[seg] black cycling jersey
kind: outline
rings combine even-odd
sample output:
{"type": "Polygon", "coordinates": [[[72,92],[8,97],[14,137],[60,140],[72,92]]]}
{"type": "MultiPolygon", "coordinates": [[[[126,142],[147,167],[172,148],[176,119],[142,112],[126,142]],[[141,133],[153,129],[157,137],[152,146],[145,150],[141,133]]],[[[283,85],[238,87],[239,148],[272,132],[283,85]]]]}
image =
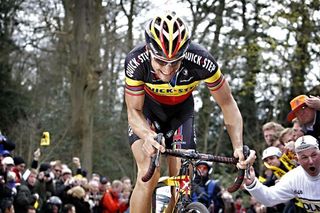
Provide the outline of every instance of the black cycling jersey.
{"type": "Polygon", "coordinates": [[[175,75],[169,83],[162,81],[156,77],[153,70],[152,70],[149,53],[146,48],[146,45],[139,45],[129,53],[125,61],[126,85],[125,89],[127,94],[134,95],[147,95],[161,104],[174,105],[182,102],[190,96],[201,80],[204,80],[211,91],[219,89],[224,84],[224,79],[217,64],[209,52],[199,45],[192,42],[189,47],[182,62],[181,66],[175,75]]]}
{"type": "MultiPolygon", "coordinates": [[[[207,87],[212,91],[218,90],[224,83],[224,78],[216,62],[209,52],[198,44],[191,42],[191,43],[181,63],[180,67],[170,82],[164,82],[156,77],[151,65],[150,56],[145,44],[139,45],[129,53],[125,61],[125,66],[126,82],[125,91],[127,95],[138,96],[145,95],[145,100],[143,110],[144,114],[151,126],[155,125],[160,128],[155,128],[156,132],[168,133],[173,131],[177,134],[171,135],[166,139],[166,145],[171,148],[175,145],[171,142],[183,142],[177,146],[181,148],[195,148],[194,114],[193,116],[194,106],[192,92],[202,80],[206,83],[207,87]]],[[[129,142],[131,144],[139,138],[129,126],[129,142]]]]}

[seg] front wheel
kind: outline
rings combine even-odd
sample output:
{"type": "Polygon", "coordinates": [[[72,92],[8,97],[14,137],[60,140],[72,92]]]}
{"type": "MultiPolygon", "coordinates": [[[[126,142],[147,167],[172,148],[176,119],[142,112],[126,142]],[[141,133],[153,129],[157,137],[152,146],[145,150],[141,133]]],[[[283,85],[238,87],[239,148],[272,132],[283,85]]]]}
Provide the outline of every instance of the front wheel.
{"type": "Polygon", "coordinates": [[[209,213],[208,208],[207,210],[206,206],[199,202],[194,202],[190,203],[186,208],[186,211],[184,212],[189,213],[209,213]]]}

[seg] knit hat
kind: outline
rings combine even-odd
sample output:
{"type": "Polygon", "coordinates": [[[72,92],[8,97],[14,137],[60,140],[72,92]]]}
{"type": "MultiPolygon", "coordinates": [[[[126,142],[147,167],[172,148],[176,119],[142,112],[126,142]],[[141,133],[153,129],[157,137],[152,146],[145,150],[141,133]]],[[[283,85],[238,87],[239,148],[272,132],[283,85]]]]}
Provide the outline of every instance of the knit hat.
{"type": "Polygon", "coordinates": [[[14,162],[14,163],[16,166],[21,164],[25,164],[25,162],[23,158],[19,156],[17,156],[13,158],[14,162]]]}
{"type": "Polygon", "coordinates": [[[40,167],[39,168],[39,172],[43,172],[49,170],[51,167],[49,163],[41,163],[40,167]]]}

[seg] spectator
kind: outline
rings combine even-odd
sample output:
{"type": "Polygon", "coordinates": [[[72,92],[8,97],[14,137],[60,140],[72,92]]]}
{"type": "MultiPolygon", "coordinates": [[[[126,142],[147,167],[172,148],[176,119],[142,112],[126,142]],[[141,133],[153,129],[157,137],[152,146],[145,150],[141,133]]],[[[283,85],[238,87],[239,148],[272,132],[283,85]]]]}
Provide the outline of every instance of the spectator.
{"type": "Polygon", "coordinates": [[[88,184],[89,188],[89,192],[88,193],[90,208],[91,208],[93,213],[97,213],[100,212],[100,207],[99,205],[103,195],[100,191],[99,189],[100,181],[98,181],[94,179],[95,180],[90,180],[88,184]]]}
{"type": "Polygon", "coordinates": [[[67,196],[65,200],[64,199],[64,203],[69,203],[75,206],[76,210],[77,213],[86,213],[90,212],[90,207],[89,203],[85,201],[86,192],[85,191],[81,186],[75,186],[67,191],[67,196]]]}
{"type": "MultiPolygon", "coordinates": [[[[296,164],[294,164],[288,159],[286,155],[281,153],[280,149],[279,149],[275,147],[269,147],[263,151],[263,154],[262,159],[266,168],[270,169],[272,172],[271,177],[267,177],[267,181],[263,183],[264,185],[269,186],[275,185],[276,182],[285,174],[289,171],[296,167],[296,164]]],[[[275,206],[272,208],[268,207],[268,210],[270,210],[273,212],[282,212],[286,208],[292,208],[290,209],[298,208],[302,206],[302,203],[296,201],[296,203],[297,207],[294,206],[295,202],[288,202],[285,207],[285,205],[283,204],[279,204],[275,206]]]]}
{"type": "Polygon", "coordinates": [[[0,212],[5,213],[15,213],[14,207],[13,204],[12,199],[1,199],[0,202],[0,212]]]}
{"type": "Polygon", "coordinates": [[[99,190],[101,194],[102,192],[102,196],[106,191],[106,190],[111,188],[111,184],[109,178],[104,176],[102,176],[100,177],[100,181],[99,190]]]}
{"type": "Polygon", "coordinates": [[[266,207],[259,202],[252,196],[250,196],[249,202],[250,206],[247,210],[247,212],[245,213],[267,213],[267,211],[266,207]]]}
{"type": "Polygon", "coordinates": [[[72,177],[72,171],[67,167],[66,167],[62,169],[62,175],[58,181],[56,182],[56,186],[55,195],[61,198],[63,198],[64,197],[66,192],[73,187],[74,181],[74,179],[72,177]]]}
{"type": "Polygon", "coordinates": [[[15,143],[9,140],[6,136],[2,135],[1,131],[0,133],[0,151],[6,150],[10,152],[15,149],[15,143]]]}
{"type": "Polygon", "coordinates": [[[28,206],[27,209],[27,213],[36,213],[36,208],[33,206],[28,206]]]}
{"type": "Polygon", "coordinates": [[[76,210],[74,205],[72,204],[65,204],[63,207],[62,213],[76,213],[76,210]]]}
{"type": "Polygon", "coordinates": [[[296,118],[295,117],[292,121],[293,125],[292,130],[293,128],[293,140],[295,141],[300,137],[304,135],[304,133],[301,125],[298,119],[296,118]]]}
{"type": "Polygon", "coordinates": [[[17,193],[14,204],[16,213],[25,213],[27,210],[28,205],[37,206],[39,202],[42,202],[38,199],[40,198],[38,193],[36,193],[37,174],[37,170],[31,169],[28,177],[26,182],[22,182],[22,183],[18,188],[17,193]]]}
{"type": "Polygon", "coordinates": [[[61,161],[56,161],[52,162],[52,171],[54,175],[54,182],[58,181],[60,179],[62,172],[62,166],[61,161]]]}
{"type": "Polygon", "coordinates": [[[14,164],[13,158],[8,156],[8,157],[3,158],[1,162],[2,168],[1,174],[0,176],[2,180],[1,187],[0,195],[1,195],[5,198],[10,198],[16,194],[16,186],[15,182],[16,178],[16,174],[13,172],[14,164]]]}
{"type": "MultiPolygon", "coordinates": [[[[42,171],[42,169],[39,170],[37,186],[37,193],[39,194],[40,198],[41,201],[46,202],[49,198],[55,194],[55,192],[53,182],[54,174],[52,173],[50,167],[49,169],[42,171]]],[[[42,205],[40,205],[40,210],[42,207],[42,205]]]]}
{"type": "Polygon", "coordinates": [[[44,212],[47,213],[60,213],[60,212],[62,208],[62,202],[60,198],[56,196],[51,196],[47,201],[46,203],[44,212]]]}
{"type": "Polygon", "coordinates": [[[268,147],[269,146],[274,146],[277,144],[275,144],[279,138],[280,134],[280,132],[284,129],[283,126],[275,122],[267,122],[269,123],[265,123],[262,128],[265,141],[268,147]]]}
{"type": "Polygon", "coordinates": [[[108,189],[103,196],[101,203],[103,211],[103,213],[116,213],[118,212],[123,213],[127,209],[129,204],[128,203],[129,201],[121,198],[120,196],[123,188],[123,183],[119,180],[115,180],[112,182],[111,189],[108,189]]]}
{"type": "Polygon", "coordinates": [[[286,144],[291,141],[294,141],[294,133],[293,128],[285,128],[285,129],[281,131],[279,138],[279,141],[283,144],[285,145],[286,144]]]}
{"type": "Polygon", "coordinates": [[[208,209],[212,209],[214,213],[215,212],[224,211],[224,207],[222,198],[221,197],[221,188],[218,181],[209,178],[210,173],[212,172],[212,168],[211,163],[210,163],[206,161],[198,161],[196,164],[196,171],[193,182],[194,186],[193,187],[194,190],[192,194],[192,200],[200,202],[205,205],[208,209]]]}
{"type": "MultiPolygon", "coordinates": [[[[245,178],[245,186],[251,195],[255,197],[258,201],[267,206],[273,206],[281,203],[285,203],[294,198],[299,198],[302,203],[306,211],[315,212],[320,209],[319,203],[320,193],[319,187],[320,183],[320,153],[318,141],[312,136],[307,135],[299,137],[295,143],[295,151],[297,154],[298,161],[300,165],[286,173],[274,186],[269,187],[265,186],[254,178],[249,179],[245,178]]],[[[250,171],[251,177],[255,177],[254,169],[251,167],[250,171]]]]}
{"type": "Polygon", "coordinates": [[[15,171],[16,177],[16,184],[21,184],[22,175],[25,169],[26,165],[26,164],[23,158],[19,156],[17,156],[13,158],[15,166],[13,169],[14,173],[15,171]]]}
{"type": "Polygon", "coordinates": [[[246,211],[246,210],[243,205],[243,200],[242,196],[238,194],[238,196],[237,194],[235,200],[234,204],[235,208],[235,213],[245,213],[246,211]]]}
{"type": "Polygon", "coordinates": [[[225,212],[228,213],[226,212],[234,213],[235,211],[235,207],[233,198],[232,194],[227,191],[228,190],[222,189],[222,196],[221,196],[223,200],[225,208],[225,212]]]}
{"type": "Polygon", "coordinates": [[[320,136],[320,98],[318,97],[311,96],[309,97],[305,95],[299,95],[290,101],[290,105],[292,110],[288,115],[288,121],[292,122],[291,121],[295,118],[297,118],[297,119],[301,125],[303,133],[307,135],[311,135],[316,138],[319,142],[320,136]]]}
{"type": "Polygon", "coordinates": [[[126,188],[132,188],[132,186],[131,179],[127,176],[125,176],[121,178],[122,184],[123,182],[123,187],[126,188]]]}

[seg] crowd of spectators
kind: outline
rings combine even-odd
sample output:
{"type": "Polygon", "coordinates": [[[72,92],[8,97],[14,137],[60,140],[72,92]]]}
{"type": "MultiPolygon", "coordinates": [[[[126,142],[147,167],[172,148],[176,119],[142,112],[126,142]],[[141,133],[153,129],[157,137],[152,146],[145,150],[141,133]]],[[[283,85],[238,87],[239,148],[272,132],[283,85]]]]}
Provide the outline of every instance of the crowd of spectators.
{"type": "Polygon", "coordinates": [[[9,140],[4,135],[0,134],[0,213],[33,213],[31,212],[58,213],[63,212],[70,213],[74,212],[81,213],[104,213],[129,212],[129,199],[132,189],[131,181],[129,177],[124,177],[120,180],[109,180],[108,177],[97,174],[88,175],[85,169],[81,167],[80,159],[76,157],[73,158],[73,163],[76,169],[74,172],[67,164],[58,160],[39,164],[39,159],[41,155],[40,148],[33,153],[34,157],[30,167],[27,167],[27,163],[22,157],[14,155],[15,144],[9,140]]]}
{"type": "MultiPolygon", "coordinates": [[[[15,144],[6,138],[6,137],[0,133],[0,212],[15,212],[20,213],[45,212],[58,212],[97,213],[130,212],[129,207],[129,201],[132,190],[132,184],[129,177],[124,177],[120,180],[110,180],[105,176],[97,174],[88,174],[81,166],[80,159],[75,156],[72,160],[77,171],[72,171],[65,163],[58,160],[39,164],[39,159],[41,155],[40,149],[35,150],[32,161],[29,167],[22,157],[14,155],[15,144]]],[[[263,163],[263,170],[260,174],[259,179],[264,185],[269,186],[275,185],[284,174],[298,166],[294,150],[296,140],[303,135],[311,135],[319,141],[320,137],[320,99],[317,97],[310,97],[304,95],[296,97],[293,101],[299,99],[300,103],[296,102],[291,104],[292,112],[289,113],[288,119],[292,124],[286,127],[277,122],[271,121],[266,123],[262,126],[262,130],[266,147],[261,154],[263,163]]],[[[223,200],[225,212],[248,212],[252,213],[275,212],[305,212],[301,203],[298,199],[293,199],[288,202],[269,207],[264,206],[253,197],[245,193],[249,198],[249,202],[244,208],[242,194],[239,194],[235,197],[221,188],[220,196],[223,200]]]]}

